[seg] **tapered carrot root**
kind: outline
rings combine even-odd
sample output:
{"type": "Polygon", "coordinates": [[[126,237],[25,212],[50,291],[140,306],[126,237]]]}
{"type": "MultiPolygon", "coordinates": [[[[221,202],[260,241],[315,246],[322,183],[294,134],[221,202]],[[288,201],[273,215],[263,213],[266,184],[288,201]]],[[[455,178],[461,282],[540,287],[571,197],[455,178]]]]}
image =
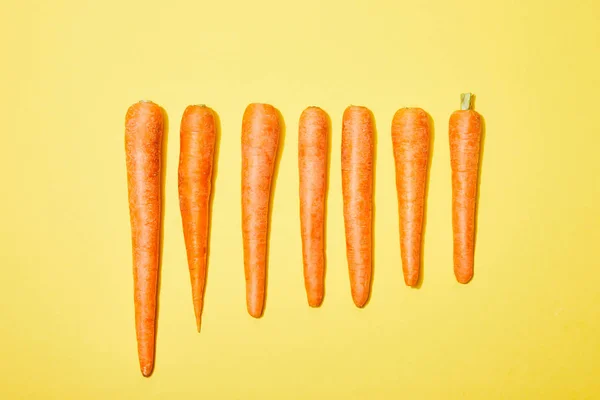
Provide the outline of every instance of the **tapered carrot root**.
{"type": "Polygon", "coordinates": [[[180,156],[178,176],[179,200],[190,276],[195,317],[198,331],[200,330],[204,293],[206,278],[209,225],[210,217],[209,212],[212,181],[212,172],[216,138],[215,121],[213,111],[205,106],[188,106],[184,112],[181,123],[180,136],[180,156]]]}
{"type": "Polygon", "coordinates": [[[419,108],[404,108],[397,111],[392,121],[392,136],[396,173],[396,182],[398,201],[401,253],[404,279],[407,286],[416,286],[419,279],[421,260],[421,253],[427,171],[429,156],[430,130],[428,113],[419,108]]]}
{"type": "Polygon", "coordinates": [[[457,281],[461,283],[467,283],[472,279],[474,269],[475,216],[481,139],[482,131],[481,116],[471,109],[471,94],[462,94],[461,110],[455,112],[450,116],[449,133],[452,175],[452,192],[454,260],[454,270],[457,281]]]}
{"type": "Polygon", "coordinates": [[[366,107],[350,106],[345,111],[343,116],[342,139],[342,179],[347,258],[348,262],[352,297],[356,307],[363,307],[369,298],[372,269],[372,207],[373,185],[373,124],[371,112],[366,107]]]}
{"type": "Polygon", "coordinates": [[[298,150],[300,211],[303,260],[305,286],[308,302],[311,307],[317,307],[322,304],[324,293],[324,271],[325,267],[324,250],[324,222],[327,164],[327,138],[329,127],[327,113],[318,107],[309,107],[302,113],[299,123],[299,145],[298,150]]]}
{"type": "Polygon", "coordinates": [[[163,116],[161,108],[152,102],[139,102],[129,108],[126,115],[125,146],[128,183],[128,192],[132,237],[135,319],[139,361],[142,374],[148,377],[152,372],[154,366],[157,290],[161,220],[161,169],[163,126],[163,116]]]}
{"type": "Polygon", "coordinates": [[[268,221],[271,186],[278,149],[280,130],[279,114],[273,106],[266,104],[250,104],[245,111],[242,123],[242,227],[244,250],[244,267],[246,283],[246,292],[247,308],[250,315],[256,318],[261,316],[264,308],[268,225],[268,221]]]}

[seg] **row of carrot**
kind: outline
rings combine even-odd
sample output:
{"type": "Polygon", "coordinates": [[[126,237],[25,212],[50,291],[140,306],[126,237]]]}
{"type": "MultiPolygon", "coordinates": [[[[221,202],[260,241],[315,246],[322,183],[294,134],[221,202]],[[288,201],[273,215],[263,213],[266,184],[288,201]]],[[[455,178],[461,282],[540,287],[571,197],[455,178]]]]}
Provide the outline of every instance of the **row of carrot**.
{"type": "MultiPolygon", "coordinates": [[[[131,106],[127,112],[125,139],[130,217],[132,236],[135,314],[140,367],[144,377],[151,374],[154,364],[157,288],[161,223],[161,203],[162,139],[164,127],[163,111],[156,103],[142,101],[131,106]]],[[[269,207],[272,179],[278,151],[281,123],[278,111],[269,104],[250,104],[245,110],[242,121],[242,226],[247,308],[250,315],[259,318],[264,306],[269,207]]],[[[179,198],[197,328],[200,329],[206,274],[212,176],[216,138],[215,113],[203,104],[186,107],[181,122],[178,180],[179,198]]],[[[343,114],[341,161],[346,248],[352,296],[355,305],[362,308],[369,297],[372,262],[373,120],[371,112],[365,107],[349,106],[343,114]]],[[[416,286],[419,280],[427,172],[430,155],[430,116],[421,108],[402,108],[395,113],[391,127],[396,173],[402,266],[406,286],[416,286]]],[[[318,107],[308,107],[302,114],[299,121],[298,154],[301,234],[305,285],[309,306],[318,307],[324,298],[324,221],[329,123],[327,113],[318,107]]],[[[460,283],[467,283],[473,275],[475,211],[481,131],[481,116],[471,108],[471,94],[462,94],[461,109],[450,116],[449,133],[452,176],[452,197],[455,276],[460,283]]]]}

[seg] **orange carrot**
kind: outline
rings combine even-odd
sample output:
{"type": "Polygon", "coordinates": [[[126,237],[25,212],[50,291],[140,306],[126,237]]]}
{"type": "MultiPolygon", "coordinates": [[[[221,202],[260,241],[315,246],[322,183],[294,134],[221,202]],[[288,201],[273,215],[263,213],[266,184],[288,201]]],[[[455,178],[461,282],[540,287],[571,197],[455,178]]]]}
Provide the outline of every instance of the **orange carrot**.
{"type": "Polygon", "coordinates": [[[373,124],[371,112],[366,107],[350,106],[345,111],[343,117],[342,140],[342,178],[344,214],[347,255],[352,296],[356,307],[363,307],[369,297],[372,268],[372,212],[373,178],[373,124]]]}
{"type": "Polygon", "coordinates": [[[452,190],[454,261],[454,270],[457,281],[461,283],[468,283],[473,276],[474,262],[475,218],[477,185],[479,166],[480,146],[482,130],[481,116],[471,109],[471,93],[461,95],[461,110],[455,112],[451,115],[449,125],[449,134],[452,176],[452,190]]]}
{"type": "Polygon", "coordinates": [[[327,115],[323,110],[317,107],[309,107],[302,113],[299,123],[299,145],[298,149],[299,165],[299,185],[301,229],[304,275],[305,285],[309,306],[314,307],[320,306],[323,300],[324,292],[324,270],[325,266],[324,253],[324,221],[327,163],[327,138],[329,126],[327,115]]]}
{"type": "Polygon", "coordinates": [[[418,282],[421,262],[421,251],[427,169],[429,154],[430,131],[428,114],[420,108],[402,108],[395,113],[392,123],[392,136],[396,174],[396,184],[398,200],[400,237],[402,262],[404,279],[407,286],[416,286],[418,282]]]}
{"type": "Polygon", "coordinates": [[[246,285],[246,292],[247,308],[250,315],[256,318],[261,317],[264,306],[269,209],[271,186],[277,154],[280,131],[279,114],[273,106],[266,104],[250,104],[244,112],[242,124],[242,227],[244,250],[244,266],[246,285]]]}
{"type": "Polygon", "coordinates": [[[159,259],[159,247],[161,224],[161,169],[163,126],[163,116],[161,108],[154,103],[142,101],[131,106],[127,111],[126,118],[125,142],[130,218],[132,233],[135,318],[139,361],[142,374],[147,377],[151,374],[154,366],[157,290],[159,259]]]}
{"type": "Polygon", "coordinates": [[[180,132],[180,154],[178,178],[179,194],[179,200],[192,289],[193,302],[197,328],[200,332],[202,309],[206,277],[209,224],[210,217],[209,212],[212,181],[212,172],[216,138],[214,114],[211,109],[203,105],[186,107],[182,118],[180,132]]]}

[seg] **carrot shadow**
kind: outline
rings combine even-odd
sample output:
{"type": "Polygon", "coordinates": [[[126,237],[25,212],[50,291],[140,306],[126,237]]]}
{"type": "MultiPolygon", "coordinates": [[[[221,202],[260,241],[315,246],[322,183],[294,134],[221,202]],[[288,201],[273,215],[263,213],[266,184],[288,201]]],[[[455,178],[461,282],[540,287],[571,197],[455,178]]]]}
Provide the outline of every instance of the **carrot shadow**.
{"type": "Polygon", "coordinates": [[[323,277],[324,282],[323,289],[323,297],[320,306],[324,303],[327,290],[326,290],[327,262],[327,219],[328,203],[329,191],[330,175],[331,155],[332,147],[331,149],[332,136],[331,138],[332,126],[331,117],[327,112],[323,110],[327,123],[327,130],[326,134],[327,140],[326,144],[327,146],[326,152],[327,156],[326,162],[325,181],[325,190],[323,216],[323,268],[324,266],[323,277]]]}
{"type": "MultiPolygon", "coordinates": [[[[485,149],[486,131],[486,125],[485,118],[480,113],[481,121],[481,129],[480,150],[477,181],[476,194],[475,212],[474,231],[473,244],[474,242],[474,253],[476,250],[477,234],[478,230],[479,222],[478,224],[479,219],[478,215],[479,211],[479,204],[480,194],[481,180],[482,174],[485,149]]],[[[476,268],[474,266],[473,271],[473,276],[471,280],[475,277],[476,268]]],[[[474,109],[474,102],[473,107],[474,109]]]]}
{"type": "MultiPolygon", "coordinates": [[[[159,258],[157,276],[156,303],[155,331],[154,340],[155,356],[154,365],[156,365],[156,360],[158,352],[156,347],[158,333],[160,310],[160,297],[162,278],[162,267],[164,244],[164,230],[165,218],[166,198],[165,194],[166,190],[166,185],[168,150],[169,122],[168,114],[165,109],[161,107],[161,111],[163,116],[163,136],[161,152],[161,198],[160,233],[159,254],[159,258]]],[[[154,367],[153,370],[149,376],[153,375],[154,367]]]]}
{"type": "Polygon", "coordinates": [[[421,289],[425,274],[425,239],[427,227],[428,203],[430,183],[430,177],[432,162],[434,155],[435,133],[435,123],[430,114],[426,112],[429,122],[430,129],[429,148],[428,161],[426,171],[425,189],[424,198],[423,217],[421,239],[421,258],[419,276],[417,283],[413,288],[416,289],[421,289]]]}
{"type": "MultiPolygon", "coordinates": [[[[212,226],[214,195],[215,197],[217,174],[218,176],[218,170],[220,150],[221,134],[221,123],[220,118],[216,111],[210,108],[214,118],[215,136],[215,144],[213,156],[213,164],[211,180],[211,190],[209,199],[208,222],[207,238],[206,257],[206,271],[204,281],[205,283],[203,296],[205,297],[208,285],[208,272],[210,268],[210,250],[212,226]]],[[[205,301],[203,297],[201,314],[202,318],[205,301]]],[[[203,326],[201,322],[198,330],[199,334],[203,326]]]]}
{"type": "Polygon", "coordinates": [[[371,200],[372,204],[371,223],[371,278],[370,280],[368,296],[366,301],[362,308],[366,307],[370,303],[372,296],[372,292],[374,284],[376,257],[375,258],[376,238],[375,226],[376,214],[376,202],[374,201],[376,192],[376,177],[377,155],[378,131],[375,117],[372,111],[368,109],[372,121],[373,133],[373,149],[372,172],[372,196],[371,200]]]}
{"type": "Polygon", "coordinates": [[[285,141],[286,131],[286,127],[284,119],[280,111],[276,109],[279,118],[280,126],[280,133],[272,180],[270,194],[269,205],[268,209],[267,234],[265,269],[265,285],[263,309],[259,318],[262,318],[265,312],[267,306],[268,294],[268,281],[270,261],[270,243],[272,219],[274,200],[278,178],[280,162],[282,157],[285,141]]]}

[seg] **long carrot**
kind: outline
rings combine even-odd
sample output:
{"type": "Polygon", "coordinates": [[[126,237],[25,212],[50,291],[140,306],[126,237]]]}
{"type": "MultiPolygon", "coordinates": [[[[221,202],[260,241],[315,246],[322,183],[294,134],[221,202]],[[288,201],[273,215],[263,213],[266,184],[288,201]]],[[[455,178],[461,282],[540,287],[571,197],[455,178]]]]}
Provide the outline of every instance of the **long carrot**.
{"type": "Polygon", "coordinates": [[[451,115],[449,125],[449,134],[452,176],[453,239],[454,247],[454,270],[457,281],[461,283],[468,283],[473,276],[474,264],[475,213],[481,137],[482,131],[481,116],[471,109],[471,93],[461,94],[461,110],[455,112],[451,115]]]}
{"type": "Polygon", "coordinates": [[[327,138],[329,126],[327,115],[323,110],[317,107],[308,107],[301,115],[299,123],[298,156],[301,229],[303,260],[305,286],[309,306],[317,307],[322,304],[324,293],[324,270],[325,266],[324,253],[324,221],[327,163],[327,138]]]}
{"type": "Polygon", "coordinates": [[[200,332],[206,276],[209,221],[209,204],[211,193],[212,175],[216,136],[214,115],[211,109],[203,105],[195,105],[186,107],[182,118],[180,132],[180,155],[178,176],[179,200],[192,289],[193,302],[197,328],[200,332]]]}
{"type": "Polygon", "coordinates": [[[430,132],[429,117],[425,111],[419,108],[402,108],[395,113],[392,123],[392,136],[396,175],[396,184],[398,200],[400,240],[401,244],[401,253],[404,279],[407,286],[416,286],[418,282],[421,262],[421,252],[427,170],[429,155],[430,132]]]}
{"type": "Polygon", "coordinates": [[[125,147],[128,183],[128,193],[132,236],[135,320],[139,362],[141,371],[144,376],[149,376],[152,372],[154,364],[156,317],[157,287],[159,260],[159,247],[161,224],[161,169],[163,126],[163,116],[161,108],[154,103],[142,101],[131,106],[126,113],[125,147]]]}
{"type": "Polygon", "coordinates": [[[363,307],[369,297],[372,268],[372,209],[373,175],[373,124],[371,112],[366,107],[350,106],[345,111],[343,117],[342,140],[342,178],[346,247],[352,296],[356,307],[363,307]]]}
{"type": "Polygon", "coordinates": [[[250,315],[256,318],[261,317],[264,305],[265,289],[269,204],[270,200],[271,186],[277,154],[280,131],[279,113],[272,105],[255,103],[248,106],[244,112],[242,124],[242,227],[244,250],[244,266],[246,285],[246,294],[247,308],[250,315]]]}

